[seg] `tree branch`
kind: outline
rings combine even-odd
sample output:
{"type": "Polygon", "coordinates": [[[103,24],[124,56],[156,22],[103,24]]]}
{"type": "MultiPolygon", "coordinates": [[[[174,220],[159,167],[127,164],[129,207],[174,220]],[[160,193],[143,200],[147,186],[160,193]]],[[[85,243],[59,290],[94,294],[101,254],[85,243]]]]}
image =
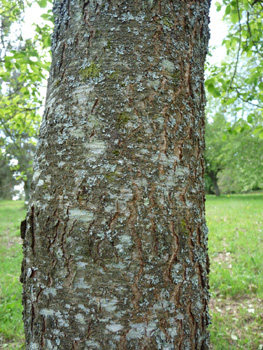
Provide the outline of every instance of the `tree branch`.
{"type": "Polygon", "coordinates": [[[256,3],[261,3],[262,6],[263,1],[261,0],[254,0],[252,4],[253,7],[256,3]]]}
{"type": "Polygon", "coordinates": [[[236,60],[235,65],[234,72],[229,85],[229,88],[232,89],[232,84],[236,75],[237,71],[237,68],[239,60],[241,45],[241,31],[242,33],[241,19],[239,5],[239,1],[237,0],[237,9],[239,21],[239,42],[238,47],[236,60]]]}
{"type": "Polygon", "coordinates": [[[238,98],[239,98],[244,102],[249,104],[255,107],[262,108],[263,108],[263,105],[258,105],[260,104],[253,103],[244,98],[243,98],[241,93],[237,87],[233,87],[233,89],[237,92],[238,96],[238,98]]]}

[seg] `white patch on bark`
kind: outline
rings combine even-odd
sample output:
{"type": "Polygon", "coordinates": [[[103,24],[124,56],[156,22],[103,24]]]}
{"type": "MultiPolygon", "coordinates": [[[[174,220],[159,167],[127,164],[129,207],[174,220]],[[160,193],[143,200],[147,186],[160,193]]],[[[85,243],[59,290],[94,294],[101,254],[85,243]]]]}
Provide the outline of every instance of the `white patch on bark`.
{"type": "Polygon", "coordinates": [[[77,306],[87,314],[91,313],[90,312],[90,309],[86,308],[83,304],[80,304],[77,306]]]}
{"type": "Polygon", "coordinates": [[[164,122],[164,118],[160,116],[160,118],[159,116],[156,120],[156,122],[160,123],[161,126],[163,126],[164,122]]]}
{"type": "Polygon", "coordinates": [[[114,268],[117,268],[122,270],[127,268],[128,267],[124,264],[120,262],[116,264],[114,264],[110,265],[114,268]]]}
{"type": "Polygon", "coordinates": [[[45,182],[49,182],[47,183],[51,182],[51,175],[47,175],[45,178],[45,182]]]}
{"type": "Polygon", "coordinates": [[[41,309],[39,313],[41,315],[45,316],[45,317],[49,316],[53,316],[55,312],[53,311],[55,310],[49,309],[43,308],[45,309],[41,309]]]}
{"type": "Polygon", "coordinates": [[[93,346],[97,348],[100,348],[100,344],[98,342],[91,340],[87,340],[89,341],[85,341],[85,345],[89,346],[93,346]]]}
{"type": "Polygon", "coordinates": [[[33,177],[33,181],[36,181],[39,177],[41,173],[40,171],[35,171],[33,177]]]}
{"type": "Polygon", "coordinates": [[[62,168],[65,163],[66,165],[66,163],[62,161],[60,162],[56,165],[60,168],[62,168]]]}
{"type": "Polygon", "coordinates": [[[145,206],[148,206],[149,204],[150,203],[148,198],[145,198],[143,201],[145,206]]]}
{"type": "MultiPolygon", "coordinates": [[[[176,337],[178,333],[177,332],[176,328],[174,327],[169,328],[167,329],[171,337],[174,338],[176,337]]],[[[174,323],[174,320],[173,321],[174,323]]]]}
{"type": "Polygon", "coordinates": [[[92,154],[93,155],[99,155],[104,153],[106,148],[106,146],[104,142],[100,141],[95,141],[91,143],[87,143],[83,146],[85,146],[85,148],[89,149],[89,150],[92,154]]]}
{"type": "Polygon", "coordinates": [[[48,296],[50,293],[52,296],[56,296],[57,292],[55,288],[46,288],[43,292],[43,294],[48,296]]]}
{"type": "Polygon", "coordinates": [[[61,327],[69,327],[69,323],[65,320],[64,320],[61,318],[59,318],[58,321],[58,326],[61,327]]]}
{"type": "Polygon", "coordinates": [[[81,314],[79,313],[75,315],[75,318],[79,323],[84,324],[86,323],[85,320],[84,316],[81,314]]]}
{"type": "Polygon", "coordinates": [[[79,266],[81,268],[85,268],[88,264],[89,263],[83,262],[79,261],[81,262],[77,262],[77,266],[79,266]]]}
{"type": "Polygon", "coordinates": [[[51,350],[57,350],[57,346],[53,346],[52,342],[50,342],[52,341],[48,339],[47,342],[47,348],[51,350]]]}
{"type": "Polygon", "coordinates": [[[107,213],[112,213],[114,211],[115,207],[115,206],[108,205],[107,207],[106,205],[104,211],[107,213]]]}
{"type": "Polygon", "coordinates": [[[124,245],[128,246],[132,244],[132,240],[130,236],[127,235],[123,235],[119,237],[119,238],[123,245],[124,245]]]}
{"type": "Polygon", "coordinates": [[[175,70],[175,67],[174,63],[166,59],[165,58],[162,62],[162,65],[164,69],[171,73],[175,70]]]}
{"type": "Polygon", "coordinates": [[[82,129],[81,128],[77,128],[75,129],[70,131],[70,133],[73,137],[78,138],[84,138],[86,136],[82,129]]]}
{"type": "Polygon", "coordinates": [[[30,268],[28,268],[26,277],[29,278],[30,277],[32,273],[32,269],[30,268]]]}
{"type": "Polygon", "coordinates": [[[147,85],[154,88],[154,89],[156,92],[159,88],[161,83],[160,80],[151,80],[153,81],[149,81],[147,85]]]}
{"type": "Polygon", "coordinates": [[[101,303],[101,307],[103,307],[106,311],[111,312],[115,311],[117,302],[118,302],[117,299],[108,300],[106,299],[102,299],[100,303],[101,303]]]}
{"type": "Polygon", "coordinates": [[[94,90],[94,86],[92,85],[83,85],[78,87],[72,92],[74,93],[77,98],[78,101],[80,105],[84,105],[82,104],[87,101],[89,93],[94,90]]]}
{"type": "Polygon", "coordinates": [[[93,220],[94,216],[92,212],[90,212],[83,210],[76,209],[72,209],[69,211],[70,215],[81,221],[85,221],[89,222],[93,220]]]}
{"type": "Polygon", "coordinates": [[[111,325],[106,325],[106,327],[109,331],[113,332],[117,332],[121,330],[122,328],[123,330],[123,326],[119,324],[109,324],[111,325]]]}
{"type": "Polygon", "coordinates": [[[128,341],[132,339],[139,339],[143,338],[146,333],[149,337],[156,328],[156,324],[153,322],[148,323],[150,324],[143,323],[131,324],[131,330],[128,332],[126,337],[128,341]]]}
{"type": "Polygon", "coordinates": [[[78,289],[89,289],[89,286],[84,282],[84,278],[80,278],[74,285],[75,288],[78,289]]]}
{"type": "Polygon", "coordinates": [[[128,247],[132,245],[132,240],[130,236],[126,235],[123,235],[119,237],[119,239],[121,242],[121,243],[116,245],[116,247],[119,251],[121,253],[128,247]]]}
{"type": "Polygon", "coordinates": [[[158,301],[154,304],[153,309],[154,311],[159,310],[157,311],[162,310],[163,310],[163,306],[162,302],[158,301]]]}
{"type": "Polygon", "coordinates": [[[184,315],[181,313],[179,313],[176,317],[177,320],[183,320],[184,319],[184,315]]]}
{"type": "Polygon", "coordinates": [[[188,174],[189,174],[189,168],[187,167],[178,166],[175,171],[175,174],[178,176],[184,176],[188,174]]]}

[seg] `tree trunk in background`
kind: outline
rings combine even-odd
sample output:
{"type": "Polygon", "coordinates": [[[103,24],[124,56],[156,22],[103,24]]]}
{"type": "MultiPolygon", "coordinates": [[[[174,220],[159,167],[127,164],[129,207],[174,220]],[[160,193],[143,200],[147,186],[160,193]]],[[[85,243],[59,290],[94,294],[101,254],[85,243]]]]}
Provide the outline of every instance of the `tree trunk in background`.
{"type": "Polygon", "coordinates": [[[25,199],[25,203],[29,203],[28,202],[30,198],[30,180],[28,179],[23,181],[24,185],[25,199]]]}
{"type": "Polygon", "coordinates": [[[221,192],[220,194],[220,190],[218,184],[218,180],[216,176],[215,178],[212,178],[213,187],[215,192],[216,196],[220,196],[221,192]]]}
{"type": "Polygon", "coordinates": [[[179,349],[183,350],[208,349],[208,280],[207,231],[205,220],[203,151],[204,147],[204,110],[205,100],[203,84],[204,63],[208,41],[208,16],[210,1],[168,0],[114,0],[96,1],[64,0],[55,2],[54,9],[56,17],[52,48],[53,55],[45,113],[42,123],[35,161],[33,188],[26,224],[24,246],[24,259],[22,268],[24,319],[27,349],[79,349],[129,350],[134,349],[179,349]]]}
{"type": "Polygon", "coordinates": [[[219,173],[212,170],[208,171],[207,170],[207,175],[209,176],[212,181],[214,193],[217,195],[215,196],[220,196],[221,192],[220,193],[220,189],[218,185],[218,179],[217,174],[219,173]]]}

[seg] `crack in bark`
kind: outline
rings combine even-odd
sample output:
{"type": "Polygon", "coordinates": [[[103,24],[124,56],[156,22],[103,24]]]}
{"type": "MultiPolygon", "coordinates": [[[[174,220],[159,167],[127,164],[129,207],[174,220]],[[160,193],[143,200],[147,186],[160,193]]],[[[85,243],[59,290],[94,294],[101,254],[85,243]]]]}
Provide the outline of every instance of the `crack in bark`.
{"type": "Polygon", "coordinates": [[[47,325],[46,324],[46,320],[44,316],[42,316],[42,325],[43,323],[41,337],[41,343],[40,343],[42,350],[45,344],[45,338],[47,325]]]}
{"type": "Polygon", "coordinates": [[[138,286],[139,281],[141,276],[143,273],[143,269],[144,263],[143,259],[142,244],[141,240],[136,231],[135,225],[137,216],[136,204],[139,199],[140,195],[139,194],[139,189],[137,185],[133,182],[134,195],[132,201],[128,202],[129,209],[130,211],[130,215],[128,219],[128,226],[130,226],[132,234],[132,236],[136,245],[137,255],[138,259],[140,263],[140,267],[137,275],[134,276],[134,282],[131,286],[134,296],[133,303],[135,311],[133,312],[137,312],[139,308],[139,302],[142,296],[141,292],[138,286]]]}
{"type": "Polygon", "coordinates": [[[172,253],[168,262],[168,266],[166,272],[166,276],[174,285],[174,283],[171,276],[171,270],[174,263],[176,261],[179,248],[179,239],[175,231],[174,224],[174,223],[172,220],[169,224],[169,228],[171,233],[172,233],[173,238],[172,247],[172,253]]]}
{"type": "Polygon", "coordinates": [[[184,350],[182,349],[183,337],[183,327],[182,322],[180,319],[178,322],[180,326],[178,330],[178,331],[180,335],[179,339],[178,350],[184,350]]]}
{"type": "Polygon", "coordinates": [[[35,303],[31,302],[31,332],[33,331],[34,323],[35,315],[35,311],[34,304],[35,303]]]}
{"type": "Polygon", "coordinates": [[[65,52],[65,51],[67,47],[67,45],[65,41],[63,44],[62,50],[61,57],[59,61],[59,65],[58,69],[60,73],[61,67],[62,67],[66,57],[65,52]]]}
{"type": "Polygon", "coordinates": [[[31,235],[31,246],[33,255],[35,255],[35,235],[34,218],[34,206],[31,207],[31,212],[29,218],[30,227],[31,235]]]}
{"type": "Polygon", "coordinates": [[[100,99],[98,98],[97,98],[91,110],[91,113],[93,113],[98,104],[100,99]]]}
{"type": "Polygon", "coordinates": [[[161,175],[165,175],[164,166],[161,159],[162,155],[167,156],[168,143],[167,136],[167,126],[168,118],[166,115],[167,111],[169,107],[167,106],[166,105],[162,111],[162,112],[164,119],[163,131],[162,132],[160,136],[159,150],[158,163],[159,174],[161,175]]]}
{"type": "Polygon", "coordinates": [[[55,236],[54,236],[52,241],[49,241],[48,251],[49,250],[50,252],[50,250],[55,244],[57,239],[58,233],[58,227],[59,227],[61,223],[60,220],[57,220],[57,221],[54,228],[55,230],[55,236]]]}

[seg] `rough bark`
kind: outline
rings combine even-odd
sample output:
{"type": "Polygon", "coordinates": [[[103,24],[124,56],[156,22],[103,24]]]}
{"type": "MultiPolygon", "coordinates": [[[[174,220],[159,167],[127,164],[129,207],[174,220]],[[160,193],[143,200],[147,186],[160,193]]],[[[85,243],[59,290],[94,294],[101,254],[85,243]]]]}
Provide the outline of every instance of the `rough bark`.
{"type": "Polygon", "coordinates": [[[53,56],[45,111],[36,154],[32,196],[24,230],[24,257],[22,270],[24,317],[27,349],[101,349],[105,350],[154,349],[208,349],[208,277],[207,232],[204,203],[204,105],[203,70],[208,41],[208,14],[210,1],[169,0],[155,1],[108,0],[102,1],[61,0],[54,3],[56,19],[52,45],[53,56]]]}

